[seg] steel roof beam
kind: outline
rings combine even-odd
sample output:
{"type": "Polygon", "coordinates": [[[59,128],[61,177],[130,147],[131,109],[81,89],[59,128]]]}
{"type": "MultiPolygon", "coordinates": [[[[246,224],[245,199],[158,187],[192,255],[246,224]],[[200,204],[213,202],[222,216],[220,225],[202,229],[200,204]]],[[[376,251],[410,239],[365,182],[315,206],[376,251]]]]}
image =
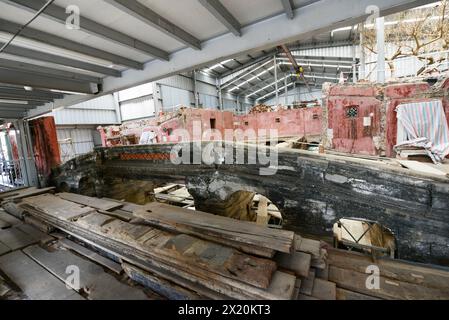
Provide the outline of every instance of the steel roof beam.
{"type": "Polygon", "coordinates": [[[241,30],[242,26],[238,21],[223,5],[219,0],[199,0],[200,3],[218,20],[227,27],[229,31],[233,33],[234,35],[239,37],[242,35],[241,30]]]}
{"type": "Polygon", "coordinates": [[[6,104],[0,104],[0,110],[7,111],[12,111],[25,112],[32,109],[36,108],[36,106],[19,105],[15,106],[6,104]]]}
{"type": "Polygon", "coordinates": [[[201,41],[192,35],[172,23],[149,8],[135,0],[106,0],[108,3],[134,17],[155,28],[169,36],[194,49],[201,50],[201,41]]]}
{"type": "MultiPolygon", "coordinates": [[[[121,72],[115,69],[101,66],[94,64],[72,59],[57,55],[51,54],[45,52],[34,50],[12,45],[9,45],[4,51],[4,53],[36,60],[53,63],[56,64],[75,68],[77,69],[89,71],[101,74],[116,77],[121,77],[121,72]]],[[[5,44],[0,42],[0,47],[5,44]]]]}
{"type": "MultiPolygon", "coordinates": [[[[304,40],[334,29],[363,22],[367,17],[366,8],[372,4],[372,0],[360,0],[356,2],[352,0],[322,0],[295,10],[296,20],[286,19],[284,13],[244,26],[244,37],[237,39],[230,33],[218,36],[203,42],[203,48],[200,53],[189,48],[182,49],[172,54],[170,63],[159,61],[150,61],[145,64],[144,71],[130,70],[125,71],[121,78],[106,77],[103,81],[103,89],[102,94],[108,94],[133,87],[137,85],[160,80],[169,76],[195,69],[199,69],[227,59],[232,59],[253,52],[275,47],[281,44],[304,40]],[[294,22],[300,18],[302,23],[294,22]]],[[[387,15],[423,5],[428,3],[428,0],[376,0],[376,4],[380,10],[380,15],[387,15]]],[[[68,106],[91,99],[93,96],[70,96],[29,112],[28,117],[34,117],[46,113],[50,110],[62,106],[68,106]]]]}
{"type": "Polygon", "coordinates": [[[35,106],[44,104],[55,101],[53,99],[37,97],[21,97],[12,95],[4,94],[0,94],[0,100],[11,100],[23,102],[28,102],[29,105],[31,105],[35,106]]]}
{"type": "Polygon", "coordinates": [[[12,70],[8,68],[4,68],[0,67],[0,82],[10,84],[28,86],[41,89],[52,89],[66,92],[90,94],[95,94],[100,92],[99,84],[88,82],[83,82],[75,80],[66,79],[59,77],[52,77],[47,74],[32,72],[34,71],[16,70],[12,70]]]}
{"type": "Polygon", "coordinates": [[[43,74],[63,79],[82,81],[97,83],[101,83],[103,81],[99,78],[83,74],[71,72],[63,70],[44,67],[38,65],[26,63],[18,61],[0,58],[0,68],[5,69],[16,70],[36,73],[43,74]]]}
{"type": "Polygon", "coordinates": [[[277,53],[275,52],[269,52],[271,53],[267,53],[267,54],[255,59],[243,64],[238,67],[226,72],[222,74],[220,74],[220,78],[222,79],[232,74],[240,71],[250,67],[261,62],[265,62],[272,59],[273,55],[277,53]]]}
{"type": "Polygon", "coordinates": [[[294,14],[293,7],[291,0],[281,0],[282,2],[283,7],[286,15],[289,19],[293,19],[294,18],[294,14]]]}
{"type": "Polygon", "coordinates": [[[7,108],[27,109],[31,109],[35,108],[38,104],[22,104],[16,103],[5,103],[0,101],[0,107],[7,108]]]}
{"type": "MultiPolygon", "coordinates": [[[[31,28],[25,28],[20,34],[20,36],[29,39],[51,45],[60,48],[68,50],[111,62],[116,64],[126,66],[138,70],[143,70],[143,64],[111,53],[106,51],[87,46],[46,32],[31,28]]],[[[0,18],[0,31],[14,34],[21,26],[17,24],[0,18]]]]}
{"type": "Polygon", "coordinates": [[[36,90],[32,90],[30,91],[23,89],[15,87],[0,87],[0,100],[2,97],[15,98],[23,98],[23,100],[31,100],[38,99],[50,101],[54,99],[59,99],[63,98],[63,94],[48,91],[36,90]]]}
{"type": "MultiPolygon", "coordinates": [[[[134,38],[84,17],[80,16],[80,29],[95,36],[99,36],[108,40],[110,40],[122,45],[138,50],[161,60],[169,61],[169,53],[154,46],[134,38]]],[[[54,4],[52,4],[41,14],[54,19],[58,22],[65,24],[68,16],[65,9],[54,4]]],[[[39,10],[46,4],[46,0],[35,0],[31,1],[27,0],[1,0],[1,1],[10,3],[25,8],[30,9],[34,12],[39,10]]]]}
{"type": "Polygon", "coordinates": [[[19,119],[24,118],[25,114],[25,112],[5,111],[0,110],[0,119],[19,119]]]}

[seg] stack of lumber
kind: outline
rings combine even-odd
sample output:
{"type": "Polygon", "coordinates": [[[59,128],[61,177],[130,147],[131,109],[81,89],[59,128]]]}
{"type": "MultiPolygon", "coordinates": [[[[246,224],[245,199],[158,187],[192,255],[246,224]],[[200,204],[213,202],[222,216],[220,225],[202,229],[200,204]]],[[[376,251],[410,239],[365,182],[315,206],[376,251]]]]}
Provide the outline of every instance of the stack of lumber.
{"type": "MultiPolygon", "coordinates": [[[[144,206],[108,199],[100,199],[65,193],[55,195],[48,193],[35,196],[22,197],[9,203],[9,209],[23,212],[26,220],[32,217],[32,222],[50,226],[71,236],[75,242],[60,238],[58,245],[75,252],[118,274],[125,272],[128,277],[156,293],[169,299],[191,300],[196,299],[288,299],[311,300],[402,299],[449,299],[449,270],[445,268],[388,259],[373,261],[370,256],[331,248],[324,242],[305,238],[288,231],[263,227],[254,223],[239,221],[160,203],[153,203],[144,206]],[[367,268],[374,265],[380,268],[380,290],[371,290],[366,288],[367,268]]],[[[35,251],[26,253],[37,256],[35,251]]],[[[51,232],[49,227],[41,229],[51,232]]]]}
{"type": "MultiPolygon", "coordinates": [[[[279,270],[274,257],[277,252],[289,255],[295,252],[293,232],[270,229],[249,223],[158,203],[142,206],[104,199],[91,198],[72,194],[44,194],[38,196],[26,197],[17,205],[29,215],[107,253],[122,263],[122,267],[130,278],[169,298],[195,299],[199,298],[222,299],[294,299],[297,278],[294,271],[286,269],[279,270]]],[[[290,269],[299,269],[294,264],[290,269]]]]}
{"type": "Polygon", "coordinates": [[[449,268],[440,267],[384,258],[373,261],[371,257],[358,253],[328,248],[328,259],[329,271],[328,280],[337,284],[337,298],[341,300],[391,299],[396,300],[437,300],[441,299],[445,300],[449,299],[449,268]],[[380,272],[379,285],[378,289],[368,288],[366,284],[368,277],[374,273],[370,271],[373,266],[378,268],[380,272]]]}

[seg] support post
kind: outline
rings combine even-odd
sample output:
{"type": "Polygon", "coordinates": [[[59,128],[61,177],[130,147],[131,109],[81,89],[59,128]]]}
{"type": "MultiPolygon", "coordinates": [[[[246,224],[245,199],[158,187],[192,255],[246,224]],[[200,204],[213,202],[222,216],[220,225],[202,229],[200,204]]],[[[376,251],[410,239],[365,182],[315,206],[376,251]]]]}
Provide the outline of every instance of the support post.
{"type": "Polygon", "coordinates": [[[380,17],[382,18],[377,18],[376,22],[377,44],[378,51],[377,64],[377,82],[380,83],[385,83],[385,21],[384,17],[380,17]]]}
{"type": "Polygon", "coordinates": [[[279,95],[278,78],[277,62],[277,58],[275,54],[274,57],[274,69],[275,81],[276,99],[276,105],[279,105],[279,95]]]}
{"type": "Polygon", "coordinates": [[[120,104],[119,98],[119,94],[117,93],[112,93],[115,106],[116,114],[117,123],[120,124],[121,124],[122,120],[122,116],[120,104]]]}
{"type": "Polygon", "coordinates": [[[285,94],[285,106],[289,105],[288,104],[288,86],[287,77],[287,73],[286,73],[284,78],[285,94]]]}
{"type": "Polygon", "coordinates": [[[223,110],[223,102],[222,95],[221,80],[219,79],[217,79],[217,84],[218,96],[219,106],[219,110],[223,110]]]}
{"type": "Polygon", "coordinates": [[[19,157],[19,161],[22,174],[22,178],[25,186],[32,187],[30,186],[39,187],[37,172],[32,146],[31,136],[30,135],[28,122],[23,120],[19,120],[15,122],[19,131],[17,141],[18,145],[19,157]]]}
{"type": "Polygon", "coordinates": [[[359,79],[365,79],[366,71],[366,63],[364,45],[364,38],[363,34],[364,30],[364,25],[362,22],[360,25],[360,60],[359,75],[359,79]]]}
{"type": "Polygon", "coordinates": [[[199,108],[199,97],[198,93],[197,78],[197,71],[195,70],[193,71],[194,89],[194,94],[195,104],[195,108],[199,108]]]}
{"type": "Polygon", "coordinates": [[[353,83],[357,83],[357,70],[356,51],[356,46],[354,43],[352,46],[352,53],[353,61],[352,65],[353,79],[353,83]]]}
{"type": "Polygon", "coordinates": [[[163,112],[164,112],[163,108],[162,91],[161,85],[157,82],[153,82],[153,98],[155,109],[155,115],[157,116],[163,112]]]}

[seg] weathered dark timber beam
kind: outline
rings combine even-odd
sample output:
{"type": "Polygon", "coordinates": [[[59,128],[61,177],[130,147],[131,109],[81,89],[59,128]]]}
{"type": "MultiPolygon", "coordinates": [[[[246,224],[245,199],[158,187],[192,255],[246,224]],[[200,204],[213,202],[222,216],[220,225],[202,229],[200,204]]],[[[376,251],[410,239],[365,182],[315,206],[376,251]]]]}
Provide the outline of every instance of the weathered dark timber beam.
{"type": "MultiPolygon", "coordinates": [[[[259,193],[267,197],[277,205],[284,217],[285,228],[307,234],[324,235],[332,235],[332,225],[341,217],[358,217],[377,221],[395,232],[397,239],[400,258],[436,264],[449,265],[449,222],[447,218],[449,205],[449,179],[443,178],[421,176],[406,170],[371,161],[330,155],[319,155],[297,150],[279,151],[277,164],[270,165],[278,169],[275,175],[260,176],[260,169],[269,166],[253,165],[204,164],[198,165],[174,165],[169,159],[173,145],[153,145],[99,149],[89,156],[69,162],[59,170],[55,177],[55,183],[59,186],[65,183],[71,186],[73,191],[77,191],[77,184],[81,179],[89,176],[96,177],[98,192],[107,187],[101,184],[104,178],[113,177],[137,180],[164,181],[174,181],[185,180],[198,208],[222,202],[238,191],[251,191],[259,193]]],[[[246,160],[249,154],[253,154],[254,146],[244,146],[246,160]]]]}

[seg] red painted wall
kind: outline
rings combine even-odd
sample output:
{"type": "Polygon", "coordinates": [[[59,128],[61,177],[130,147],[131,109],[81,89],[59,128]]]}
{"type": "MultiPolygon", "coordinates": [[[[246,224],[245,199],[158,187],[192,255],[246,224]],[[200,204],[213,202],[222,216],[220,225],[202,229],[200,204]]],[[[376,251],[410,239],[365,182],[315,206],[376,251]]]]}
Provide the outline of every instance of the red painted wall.
{"type": "Polygon", "coordinates": [[[328,115],[329,123],[328,128],[333,131],[332,149],[342,152],[349,153],[354,153],[370,155],[377,155],[379,151],[375,143],[373,138],[380,136],[380,120],[381,118],[380,109],[382,102],[374,97],[350,96],[345,97],[341,96],[330,97],[328,101],[328,115]],[[356,108],[357,112],[357,116],[348,116],[349,108],[356,108]],[[369,119],[369,125],[364,124],[368,124],[365,119],[369,119]]]}
{"type": "MultiPolygon", "coordinates": [[[[167,114],[155,119],[145,120],[145,125],[139,125],[136,121],[135,125],[129,125],[133,128],[122,129],[121,135],[133,134],[139,137],[146,131],[151,131],[156,133],[158,143],[176,143],[182,140],[178,134],[177,129],[185,129],[188,134],[187,140],[229,140],[238,139],[245,140],[244,135],[234,130],[242,130],[253,129],[256,134],[261,130],[265,129],[267,131],[261,131],[262,137],[268,136],[270,128],[278,131],[278,137],[291,137],[293,136],[320,137],[322,128],[322,107],[315,107],[313,108],[308,108],[288,110],[284,110],[273,112],[243,115],[235,115],[231,112],[205,109],[185,109],[179,114],[173,115],[167,114]],[[195,123],[200,124],[202,137],[195,137],[194,128],[195,123]],[[206,137],[204,134],[212,129],[220,134],[220,137],[206,137]],[[231,134],[225,134],[228,129],[231,134]]],[[[114,145],[114,140],[107,140],[108,134],[104,131],[107,130],[112,135],[113,127],[108,128],[99,128],[103,142],[103,146],[110,146],[114,145]]]]}
{"type": "Polygon", "coordinates": [[[442,99],[447,119],[449,124],[449,102],[448,97],[449,79],[433,86],[425,82],[392,84],[383,86],[369,84],[347,85],[333,85],[329,88],[325,103],[328,111],[328,128],[333,131],[332,144],[332,149],[341,152],[357,154],[376,155],[384,154],[388,157],[395,157],[393,148],[397,141],[397,126],[396,107],[400,104],[442,99]],[[359,112],[356,118],[349,118],[346,111],[351,106],[356,106],[359,112]],[[364,126],[363,117],[372,116],[371,126],[364,126]],[[386,117],[384,126],[382,126],[382,116],[386,117]],[[378,139],[382,137],[380,145],[378,139]]]}
{"type": "Polygon", "coordinates": [[[55,122],[53,117],[43,117],[31,121],[29,123],[32,135],[33,149],[36,161],[36,165],[42,184],[45,185],[47,180],[51,174],[51,169],[61,165],[61,158],[57,135],[55,122]]]}
{"type": "Polygon", "coordinates": [[[283,137],[304,136],[309,138],[313,138],[321,136],[322,126],[322,107],[314,107],[312,108],[306,108],[286,110],[271,112],[234,116],[234,128],[242,130],[252,129],[263,134],[268,135],[271,129],[277,130],[278,134],[278,137],[283,137]],[[266,133],[262,131],[266,129],[266,133]]]}

